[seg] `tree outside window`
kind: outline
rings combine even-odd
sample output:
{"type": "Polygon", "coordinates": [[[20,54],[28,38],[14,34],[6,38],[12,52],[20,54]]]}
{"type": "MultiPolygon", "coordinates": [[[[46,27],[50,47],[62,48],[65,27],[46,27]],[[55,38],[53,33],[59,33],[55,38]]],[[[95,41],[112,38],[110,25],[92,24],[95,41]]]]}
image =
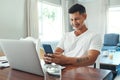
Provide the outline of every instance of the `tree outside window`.
{"type": "Polygon", "coordinates": [[[39,12],[39,37],[40,37],[42,41],[57,41],[61,39],[62,33],[62,13],[61,6],[50,5],[45,3],[39,3],[39,8],[38,6],[39,12]]]}

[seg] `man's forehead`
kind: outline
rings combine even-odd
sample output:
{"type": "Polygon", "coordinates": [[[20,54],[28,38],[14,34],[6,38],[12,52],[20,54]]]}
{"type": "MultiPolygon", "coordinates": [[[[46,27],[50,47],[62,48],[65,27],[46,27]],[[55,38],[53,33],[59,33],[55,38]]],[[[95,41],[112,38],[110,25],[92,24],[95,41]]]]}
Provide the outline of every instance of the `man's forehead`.
{"type": "Polygon", "coordinates": [[[77,12],[75,13],[69,14],[70,17],[74,17],[77,16],[75,17],[79,16],[79,17],[83,15],[77,12]]]}

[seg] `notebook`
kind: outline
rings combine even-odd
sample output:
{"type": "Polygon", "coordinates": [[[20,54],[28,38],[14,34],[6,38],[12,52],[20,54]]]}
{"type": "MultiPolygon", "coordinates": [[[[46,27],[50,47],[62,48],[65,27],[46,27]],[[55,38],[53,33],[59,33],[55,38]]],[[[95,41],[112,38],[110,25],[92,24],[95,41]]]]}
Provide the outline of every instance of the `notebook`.
{"type": "Polygon", "coordinates": [[[7,39],[3,40],[0,40],[0,43],[3,51],[7,57],[11,68],[14,69],[15,69],[31,73],[39,75],[44,76],[44,71],[43,67],[44,63],[45,62],[41,61],[39,57],[36,49],[36,45],[33,41],[29,40],[12,40],[7,39]]]}

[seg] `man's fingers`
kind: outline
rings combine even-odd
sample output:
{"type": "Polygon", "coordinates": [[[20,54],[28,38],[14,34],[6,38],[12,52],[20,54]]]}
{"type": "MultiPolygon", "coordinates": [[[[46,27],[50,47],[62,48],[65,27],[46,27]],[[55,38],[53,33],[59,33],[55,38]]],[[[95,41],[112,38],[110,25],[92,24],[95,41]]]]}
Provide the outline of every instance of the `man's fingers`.
{"type": "Polygon", "coordinates": [[[51,60],[53,59],[49,57],[44,57],[44,60],[47,62],[53,62],[51,60]]]}

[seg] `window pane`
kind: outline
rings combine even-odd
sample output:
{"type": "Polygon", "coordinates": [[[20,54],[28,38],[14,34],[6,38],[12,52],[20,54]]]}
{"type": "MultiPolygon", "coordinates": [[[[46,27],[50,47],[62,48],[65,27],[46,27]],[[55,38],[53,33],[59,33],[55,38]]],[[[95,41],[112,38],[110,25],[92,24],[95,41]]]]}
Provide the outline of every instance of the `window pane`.
{"type": "Polygon", "coordinates": [[[120,33],[120,7],[112,7],[114,8],[109,8],[108,17],[108,24],[107,33],[120,33]]]}
{"type": "Polygon", "coordinates": [[[61,39],[62,33],[62,11],[61,6],[51,5],[50,3],[50,5],[45,3],[41,3],[40,1],[39,5],[39,9],[38,7],[39,11],[39,37],[40,37],[42,41],[56,41],[57,39],[57,41],[61,39]]]}

